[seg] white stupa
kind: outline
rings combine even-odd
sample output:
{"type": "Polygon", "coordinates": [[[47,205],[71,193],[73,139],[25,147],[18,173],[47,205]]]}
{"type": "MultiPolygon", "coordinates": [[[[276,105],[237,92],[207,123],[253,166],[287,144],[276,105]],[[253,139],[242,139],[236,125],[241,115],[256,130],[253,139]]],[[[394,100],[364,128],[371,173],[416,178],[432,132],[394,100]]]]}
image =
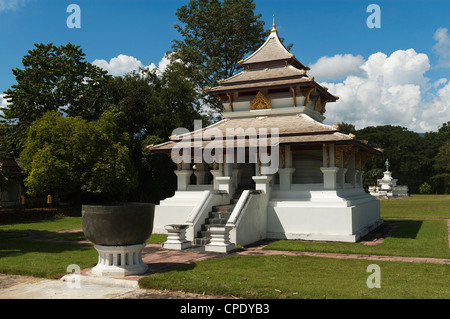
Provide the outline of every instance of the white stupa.
{"type": "Polygon", "coordinates": [[[382,174],[384,174],[383,178],[377,180],[377,186],[369,186],[369,193],[376,197],[405,197],[409,196],[408,193],[408,187],[404,185],[397,185],[397,179],[392,178],[392,172],[389,171],[389,162],[386,158],[385,167],[386,165],[386,171],[382,174]]]}

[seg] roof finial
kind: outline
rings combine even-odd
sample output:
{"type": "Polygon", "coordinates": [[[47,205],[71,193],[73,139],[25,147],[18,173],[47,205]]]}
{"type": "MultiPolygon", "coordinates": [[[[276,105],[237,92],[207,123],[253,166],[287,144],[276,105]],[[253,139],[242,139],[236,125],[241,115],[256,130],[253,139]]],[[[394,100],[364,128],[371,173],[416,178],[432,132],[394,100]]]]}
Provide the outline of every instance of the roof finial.
{"type": "Polygon", "coordinates": [[[275,16],[273,12],[273,27],[271,31],[272,32],[277,32],[275,21],[275,16]]]}

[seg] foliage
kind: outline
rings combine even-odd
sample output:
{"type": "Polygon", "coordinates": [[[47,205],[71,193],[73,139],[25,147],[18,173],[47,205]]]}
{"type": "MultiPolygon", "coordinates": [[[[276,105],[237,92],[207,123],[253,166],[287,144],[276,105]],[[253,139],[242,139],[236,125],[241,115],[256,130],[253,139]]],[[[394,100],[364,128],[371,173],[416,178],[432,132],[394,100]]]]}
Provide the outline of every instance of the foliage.
{"type": "MultiPolygon", "coordinates": [[[[261,14],[254,14],[255,5],[252,0],[191,0],[187,5],[183,5],[177,10],[176,14],[182,25],[175,25],[175,29],[180,33],[182,39],[173,41],[173,50],[172,59],[182,61],[187,69],[186,71],[200,89],[216,85],[218,80],[227,78],[235,74],[239,67],[238,63],[245,55],[254,51],[263,43],[265,34],[263,27],[264,23],[261,19],[261,14]]],[[[217,111],[221,112],[221,104],[207,95],[202,96],[217,111]]]]}
{"type": "Polygon", "coordinates": [[[450,138],[445,144],[440,147],[438,152],[435,158],[434,169],[436,173],[431,180],[435,181],[436,185],[439,185],[443,189],[445,193],[450,193],[450,138]]]}
{"type": "Polygon", "coordinates": [[[426,182],[425,182],[420,186],[419,191],[419,193],[422,194],[431,194],[432,190],[431,186],[426,182]]]}
{"type": "Polygon", "coordinates": [[[363,174],[363,189],[367,190],[369,188],[368,187],[377,185],[377,179],[382,178],[383,173],[382,169],[376,168],[375,168],[368,171],[363,174]]]}
{"type": "Polygon", "coordinates": [[[108,100],[107,85],[110,77],[107,72],[85,61],[85,55],[80,47],[70,43],[66,45],[56,46],[52,43],[46,44],[35,44],[35,48],[29,51],[22,59],[23,69],[16,68],[12,70],[17,83],[5,92],[5,97],[9,103],[7,107],[2,108],[6,122],[0,124],[5,135],[1,142],[1,150],[13,151],[18,155],[22,150],[27,136],[26,131],[34,121],[43,116],[47,111],[56,110],[63,114],[71,116],[80,116],[88,120],[97,120],[103,112],[108,100]]]}
{"type": "Polygon", "coordinates": [[[176,187],[176,182],[173,163],[169,156],[158,154],[151,154],[145,147],[151,144],[157,144],[167,141],[173,130],[178,127],[184,127],[192,131],[195,119],[203,119],[207,123],[206,118],[202,117],[199,112],[198,96],[192,81],[183,74],[180,63],[173,62],[167,67],[164,72],[143,70],[112,79],[110,89],[112,95],[110,111],[115,116],[115,120],[124,131],[128,133],[131,139],[132,160],[134,166],[138,173],[137,186],[137,191],[133,196],[133,200],[155,202],[172,195],[176,187]]]}
{"type": "Polygon", "coordinates": [[[156,136],[148,136],[142,143],[142,152],[141,165],[142,167],[140,171],[142,175],[141,176],[143,182],[138,185],[141,192],[141,198],[146,201],[155,203],[159,203],[159,200],[173,196],[177,181],[174,172],[176,168],[175,164],[172,161],[166,154],[159,154],[151,153],[145,146],[162,143],[162,139],[156,136]]]}
{"type": "Polygon", "coordinates": [[[399,180],[396,184],[408,186],[410,193],[418,193],[421,185],[425,182],[429,183],[432,187],[432,191],[437,193],[450,192],[450,171],[447,165],[449,156],[446,152],[450,144],[450,122],[444,123],[438,132],[428,132],[423,135],[410,131],[405,127],[387,125],[374,127],[368,127],[358,130],[354,130],[354,125],[342,122],[339,125],[340,130],[345,133],[354,133],[357,139],[366,140],[374,147],[383,149],[382,155],[370,159],[366,164],[363,178],[364,190],[369,186],[376,185],[376,176],[380,176],[380,170],[384,168],[385,159],[389,159],[390,165],[390,169],[393,173],[393,177],[399,180]]]}
{"type": "Polygon", "coordinates": [[[85,61],[85,55],[79,46],[69,43],[64,46],[56,46],[51,43],[47,44],[35,44],[35,48],[23,57],[22,61],[24,69],[13,69],[13,74],[18,82],[5,92],[6,98],[11,104],[4,110],[5,118],[11,120],[15,119],[19,122],[30,124],[48,111],[55,110],[66,113],[70,116],[81,116],[86,119],[98,119],[102,112],[101,105],[104,101],[106,86],[108,79],[107,72],[85,61]]]}
{"type": "Polygon", "coordinates": [[[356,130],[355,126],[352,124],[343,122],[339,122],[341,123],[338,123],[338,127],[341,132],[346,134],[350,134],[351,133],[355,134],[356,130]]]}
{"type": "Polygon", "coordinates": [[[29,132],[21,158],[23,169],[28,175],[24,181],[29,193],[33,195],[43,195],[50,193],[62,196],[79,195],[82,188],[87,192],[98,193],[114,197],[127,194],[133,189],[135,174],[130,158],[128,147],[128,136],[118,130],[117,126],[111,119],[112,114],[105,112],[97,122],[88,122],[78,117],[63,117],[56,111],[50,111],[32,125],[29,132]]]}

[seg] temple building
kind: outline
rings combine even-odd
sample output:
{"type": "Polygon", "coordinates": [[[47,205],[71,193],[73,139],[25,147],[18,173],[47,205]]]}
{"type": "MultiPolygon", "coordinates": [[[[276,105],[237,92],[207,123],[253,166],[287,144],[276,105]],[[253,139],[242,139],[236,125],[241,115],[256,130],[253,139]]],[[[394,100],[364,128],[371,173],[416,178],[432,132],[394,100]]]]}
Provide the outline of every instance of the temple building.
{"type": "Polygon", "coordinates": [[[170,233],[166,248],[181,249],[192,245],[205,246],[205,250],[226,252],[238,245],[245,245],[267,238],[354,242],[381,224],[379,202],[362,189],[362,176],[365,163],[369,158],[380,154],[380,150],[374,148],[352,135],[343,134],[337,127],[323,124],[327,106],[338,99],[307,73],[311,69],[299,61],[281,42],[274,22],[270,35],[261,47],[239,63],[243,71],[229,78],[219,81],[219,86],[205,89],[207,93],[221,100],[223,104],[223,120],[204,128],[198,127],[192,132],[181,132],[165,143],[149,147],[150,151],[169,154],[177,164],[178,189],[173,197],[165,199],[156,207],[153,233],[170,233]]]}

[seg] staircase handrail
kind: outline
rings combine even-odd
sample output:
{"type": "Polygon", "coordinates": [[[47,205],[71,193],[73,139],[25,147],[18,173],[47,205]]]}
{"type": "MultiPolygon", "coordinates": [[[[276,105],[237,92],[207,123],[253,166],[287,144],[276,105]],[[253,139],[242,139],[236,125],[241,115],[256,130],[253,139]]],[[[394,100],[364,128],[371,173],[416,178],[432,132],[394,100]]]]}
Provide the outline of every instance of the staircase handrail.
{"type": "Polygon", "coordinates": [[[245,210],[248,205],[253,194],[260,194],[261,192],[262,191],[248,190],[244,190],[239,198],[239,199],[228,220],[226,226],[233,226],[237,225],[245,210]]]}
{"type": "Polygon", "coordinates": [[[188,216],[185,222],[187,224],[195,224],[201,216],[201,212],[205,209],[206,209],[208,201],[210,200],[211,196],[214,192],[210,190],[204,190],[203,193],[202,198],[197,203],[192,210],[188,216]]]}

